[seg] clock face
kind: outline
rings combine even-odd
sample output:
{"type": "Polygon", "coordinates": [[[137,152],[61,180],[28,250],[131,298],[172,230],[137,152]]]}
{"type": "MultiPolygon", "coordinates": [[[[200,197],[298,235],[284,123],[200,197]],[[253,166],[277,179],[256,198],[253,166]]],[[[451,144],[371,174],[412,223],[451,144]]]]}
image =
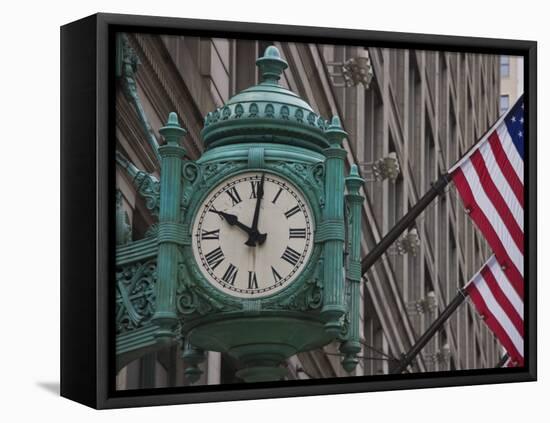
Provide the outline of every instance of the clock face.
{"type": "Polygon", "coordinates": [[[194,257],[206,279],[218,289],[233,296],[244,298],[256,298],[270,295],[286,287],[296,279],[305,266],[313,250],[313,237],[314,223],[312,214],[307,202],[299,190],[285,179],[267,172],[247,172],[228,179],[211,191],[198,209],[193,225],[192,246],[194,257]]]}

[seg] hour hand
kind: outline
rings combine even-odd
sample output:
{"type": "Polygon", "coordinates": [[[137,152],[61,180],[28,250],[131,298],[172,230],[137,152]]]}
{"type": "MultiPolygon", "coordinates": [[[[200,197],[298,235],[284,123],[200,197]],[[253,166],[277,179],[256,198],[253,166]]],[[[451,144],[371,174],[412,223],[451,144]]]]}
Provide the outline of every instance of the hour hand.
{"type": "Polygon", "coordinates": [[[254,241],[251,242],[251,240],[257,240],[261,246],[265,240],[267,234],[258,234],[258,232],[240,222],[237,216],[232,214],[221,211],[215,210],[210,210],[213,212],[218,214],[224,218],[231,226],[236,226],[245,232],[249,235],[249,239],[244,243],[249,246],[254,246],[256,245],[254,241]]]}
{"type": "Polygon", "coordinates": [[[218,214],[224,218],[231,226],[236,226],[243,230],[244,231],[249,235],[253,233],[253,230],[239,221],[237,216],[229,213],[223,212],[224,211],[210,210],[213,212],[218,214]]]}

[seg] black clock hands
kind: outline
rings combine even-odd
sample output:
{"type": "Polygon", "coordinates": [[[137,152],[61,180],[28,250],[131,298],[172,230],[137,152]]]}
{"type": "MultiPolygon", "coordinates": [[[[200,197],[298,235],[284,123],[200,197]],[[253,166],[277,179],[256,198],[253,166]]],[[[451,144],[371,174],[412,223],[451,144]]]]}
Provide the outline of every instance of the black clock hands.
{"type": "MultiPolygon", "coordinates": [[[[232,214],[221,211],[211,210],[213,212],[221,216],[232,226],[236,226],[245,232],[249,235],[249,240],[246,241],[245,244],[251,246],[255,246],[255,243],[250,244],[249,242],[251,237],[255,237],[255,232],[249,227],[245,225],[239,221],[237,216],[232,214]]],[[[259,234],[259,242],[264,242],[265,240],[266,234],[259,234]]]]}
{"type": "Polygon", "coordinates": [[[250,246],[258,244],[258,245],[262,245],[265,241],[267,234],[260,234],[258,230],[258,224],[260,208],[261,202],[263,198],[264,194],[264,184],[265,174],[263,174],[257,188],[256,195],[256,204],[253,217],[252,226],[252,232],[249,236],[249,238],[245,244],[250,246]]]}

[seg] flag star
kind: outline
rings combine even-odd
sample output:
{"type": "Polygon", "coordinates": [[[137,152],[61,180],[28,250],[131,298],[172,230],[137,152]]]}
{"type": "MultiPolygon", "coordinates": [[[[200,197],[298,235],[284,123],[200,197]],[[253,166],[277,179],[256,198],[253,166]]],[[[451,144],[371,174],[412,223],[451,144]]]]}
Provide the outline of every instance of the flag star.
{"type": "Polygon", "coordinates": [[[524,121],[524,119],[523,116],[520,120],[520,124],[521,122],[523,125],[524,121]]]}
{"type": "Polygon", "coordinates": [[[523,109],[524,109],[524,105],[522,102],[521,107],[523,109]]]}
{"type": "Polygon", "coordinates": [[[512,116],[511,120],[512,122],[516,122],[516,117],[514,116],[512,116]]]}
{"type": "Polygon", "coordinates": [[[523,135],[522,131],[519,131],[518,134],[519,137],[521,138],[523,135]]]}

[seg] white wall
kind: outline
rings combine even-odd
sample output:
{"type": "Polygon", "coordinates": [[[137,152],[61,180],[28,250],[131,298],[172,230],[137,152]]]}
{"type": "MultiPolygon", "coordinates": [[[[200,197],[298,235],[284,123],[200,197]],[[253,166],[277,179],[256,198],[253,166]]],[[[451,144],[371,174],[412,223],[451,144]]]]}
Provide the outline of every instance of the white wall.
{"type": "MultiPolygon", "coordinates": [[[[539,117],[549,115],[549,36],[543,2],[528,0],[519,3],[507,0],[493,1],[465,0],[443,6],[440,1],[397,1],[357,2],[357,6],[340,2],[309,4],[292,0],[280,0],[275,2],[214,0],[203,2],[156,0],[99,0],[61,3],[20,1],[3,3],[0,49],[3,58],[1,67],[2,151],[0,158],[2,171],[3,259],[1,320],[3,340],[0,352],[1,397],[0,421],[58,420],[115,422],[126,421],[216,421],[231,422],[332,421],[351,420],[377,422],[383,421],[432,422],[486,421],[517,422],[546,412],[549,387],[548,361],[544,362],[543,352],[548,350],[549,288],[550,272],[540,265],[539,288],[540,382],[535,383],[331,396],[125,410],[97,413],[54,395],[59,379],[59,315],[59,26],[97,11],[294,24],[507,38],[535,39],[539,41],[539,117]],[[22,171],[21,163],[34,171],[22,171]]],[[[548,119],[540,118],[539,151],[543,158],[550,158],[548,119]]],[[[548,193],[540,190],[539,217],[550,215],[548,193]]],[[[544,240],[550,235],[549,226],[539,219],[539,239],[544,240]]],[[[539,183],[550,180],[550,166],[540,168],[539,183]]],[[[548,243],[542,241],[539,258],[550,253],[548,243]]]]}

